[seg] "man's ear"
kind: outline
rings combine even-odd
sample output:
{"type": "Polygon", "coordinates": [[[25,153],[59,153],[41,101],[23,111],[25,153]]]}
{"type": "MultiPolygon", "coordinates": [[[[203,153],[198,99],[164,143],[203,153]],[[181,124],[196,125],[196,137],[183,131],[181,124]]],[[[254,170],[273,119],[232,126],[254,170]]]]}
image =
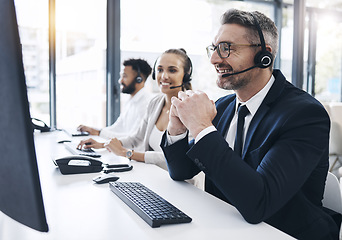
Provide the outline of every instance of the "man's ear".
{"type": "Polygon", "coordinates": [[[271,53],[272,53],[272,47],[270,45],[266,45],[266,50],[271,53]]]}

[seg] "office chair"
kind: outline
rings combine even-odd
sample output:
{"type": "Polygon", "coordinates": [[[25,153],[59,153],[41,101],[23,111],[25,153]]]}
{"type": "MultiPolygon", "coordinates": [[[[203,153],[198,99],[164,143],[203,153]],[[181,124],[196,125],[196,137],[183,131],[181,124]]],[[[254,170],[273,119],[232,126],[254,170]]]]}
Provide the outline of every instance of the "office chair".
{"type": "Polygon", "coordinates": [[[329,171],[332,172],[342,166],[342,131],[341,127],[337,122],[333,121],[331,123],[330,137],[329,148],[329,157],[333,159],[329,161],[331,162],[329,171]]]}
{"type": "Polygon", "coordinates": [[[325,189],[324,192],[322,203],[324,207],[328,208],[342,214],[342,202],[341,187],[338,179],[335,175],[330,172],[328,172],[325,189]]]}
{"type": "MultiPolygon", "coordinates": [[[[342,190],[342,186],[336,176],[330,172],[328,172],[323,198],[322,202],[323,206],[336,212],[342,214],[342,193],[341,195],[342,190]]],[[[340,232],[339,234],[341,240],[342,238],[342,224],[340,227],[340,232]]]]}

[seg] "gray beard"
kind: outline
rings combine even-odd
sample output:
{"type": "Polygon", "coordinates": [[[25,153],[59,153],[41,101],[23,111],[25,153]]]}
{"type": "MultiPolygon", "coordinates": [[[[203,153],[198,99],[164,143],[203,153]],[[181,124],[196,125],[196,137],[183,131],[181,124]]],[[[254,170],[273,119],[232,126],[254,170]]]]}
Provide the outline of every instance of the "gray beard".
{"type": "Polygon", "coordinates": [[[217,86],[223,89],[228,90],[237,90],[248,85],[251,80],[250,76],[248,74],[247,76],[243,76],[243,77],[239,79],[239,76],[231,76],[224,78],[218,78],[216,84],[217,82],[217,86]]]}

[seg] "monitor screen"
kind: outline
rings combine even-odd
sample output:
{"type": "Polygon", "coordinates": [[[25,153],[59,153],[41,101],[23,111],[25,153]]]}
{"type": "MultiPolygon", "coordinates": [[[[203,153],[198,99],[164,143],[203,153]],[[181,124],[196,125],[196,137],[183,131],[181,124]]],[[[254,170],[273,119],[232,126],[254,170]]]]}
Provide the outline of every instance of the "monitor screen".
{"type": "Polygon", "coordinates": [[[48,230],[42,196],[35,151],[33,133],[30,115],[22,58],[21,46],[19,36],[14,4],[13,0],[0,0],[0,114],[1,112],[0,122],[0,211],[17,221],[36,230],[47,232],[48,230]]]}

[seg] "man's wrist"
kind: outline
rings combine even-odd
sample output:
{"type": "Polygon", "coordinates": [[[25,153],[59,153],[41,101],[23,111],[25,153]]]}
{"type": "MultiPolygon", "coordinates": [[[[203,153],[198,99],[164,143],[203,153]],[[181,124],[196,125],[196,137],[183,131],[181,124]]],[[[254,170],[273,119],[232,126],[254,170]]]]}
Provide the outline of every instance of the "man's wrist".
{"type": "Polygon", "coordinates": [[[166,135],[168,144],[168,145],[172,145],[174,143],[180,140],[185,138],[187,135],[187,131],[178,135],[173,136],[169,134],[168,130],[166,135]]]}
{"type": "Polygon", "coordinates": [[[171,136],[175,136],[183,134],[187,132],[187,129],[185,128],[181,128],[177,129],[170,129],[172,130],[168,129],[167,130],[168,134],[171,136]]]}
{"type": "Polygon", "coordinates": [[[204,129],[200,132],[199,132],[195,138],[195,143],[196,143],[202,138],[206,135],[214,131],[218,131],[217,130],[214,126],[210,126],[204,129]]]}
{"type": "Polygon", "coordinates": [[[183,131],[172,132],[174,131],[171,132],[167,130],[167,133],[171,136],[176,136],[181,135],[185,133],[186,133],[187,130],[183,131]]]}
{"type": "Polygon", "coordinates": [[[202,125],[193,127],[189,127],[189,131],[192,137],[196,139],[197,135],[203,131],[205,129],[209,127],[210,127],[214,126],[210,123],[211,124],[202,125]]]}

